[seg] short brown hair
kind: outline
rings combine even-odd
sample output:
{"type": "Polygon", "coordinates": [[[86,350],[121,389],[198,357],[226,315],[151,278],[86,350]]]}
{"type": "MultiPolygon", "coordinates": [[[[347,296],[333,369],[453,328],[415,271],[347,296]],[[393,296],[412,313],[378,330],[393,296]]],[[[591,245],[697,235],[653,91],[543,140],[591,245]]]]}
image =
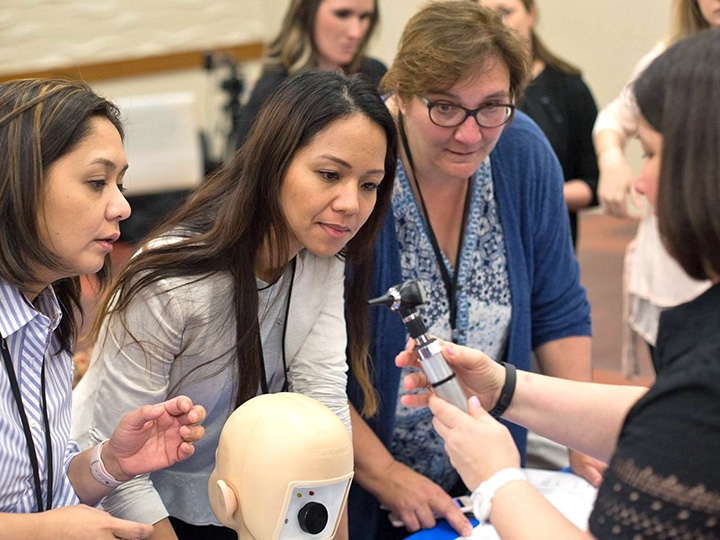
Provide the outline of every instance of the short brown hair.
{"type": "Polygon", "coordinates": [[[720,29],[709,29],[676,44],[655,60],[635,82],[634,91],[640,112],[650,125],[663,136],[663,150],[657,200],[657,211],[660,234],[669,252],[690,276],[697,279],[708,279],[712,273],[720,276],[720,153],[720,29]]]}
{"type": "Polygon", "coordinates": [[[479,73],[487,61],[499,59],[508,67],[510,74],[510,94],[513,99],[520,97],[529,77],[529,62],[522,43],[518,37],[504,25],[500,17],[493,11],[468,1],[453,0],[427,4],[409,20],[401,37],[397,54],[391,67],[382,80],[381,87],[385,92],[396,91],[404,99],[430,91],[440,91],[451,87],[461,80],[474,73],[479,73]]]}

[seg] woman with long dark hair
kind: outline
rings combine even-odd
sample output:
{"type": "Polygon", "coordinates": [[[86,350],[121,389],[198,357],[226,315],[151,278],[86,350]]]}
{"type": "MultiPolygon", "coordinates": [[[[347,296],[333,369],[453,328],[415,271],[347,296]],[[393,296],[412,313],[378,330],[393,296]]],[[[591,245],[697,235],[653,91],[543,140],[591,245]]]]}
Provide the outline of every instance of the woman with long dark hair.
{"type": "Polygon", "coordinates": [[[122,412],[140,403],[154,403],[182,391],[207,408],[206,435],[192,462],[126,485],[103,504],[111,513],[151,523],[168,538],[234,538],[234,531],[219,527],[208,502],[207,487],[220,431],[233,409],[258,393],[289,390],[311,396],[331,408],[350,427],[346,387],[346,332],[344,311],[354,332],[348,347],[351,365],[360,375],[368,395],[367,411],[372,414],[376,402],[368,377],[367,289],[373,262],[373,244],[391,198],[396,156],[394,122],[373,86],[360,79],[329,71],[308,72],[286,80],[262,110],[246,144],[224,168],[199,189],[181,210],[161,226],[121,271],[99,313],[96,344],[91,365],[75,392],[76,432],[87,445],[97,440],[122,412]],[[349,269],[346,299],[344,270],[349,269]]]}

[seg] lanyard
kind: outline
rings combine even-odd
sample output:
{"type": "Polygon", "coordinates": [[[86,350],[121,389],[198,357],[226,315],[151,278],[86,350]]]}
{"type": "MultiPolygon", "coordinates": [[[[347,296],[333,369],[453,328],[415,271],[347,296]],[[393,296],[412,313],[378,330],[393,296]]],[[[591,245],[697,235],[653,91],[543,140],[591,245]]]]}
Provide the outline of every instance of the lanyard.
{"type": "MultiPolygon", "coordinates": [[[[291,272],[290,281],[285,308],[285,315],[283,323],[282,340],[282,345],[281,343],[284,380],[284,383],[281,391],[284,392],[288,391],[289,385],[287,377],[287,366],[285,345],[290,303],[292,293],[297,261],[294,257],[291,262],[291,272]]],[[[261,339],[259,329],[260,325],[258,320],[258,340],[259,356],[261,375],[261,388],[263,394],[269,394],[269,385],[266,372],[261,339]]]]}
{"type": "Polygon", "coordinates": [[[12,391],[18,410],[27,444],[29,456],[32,468],[38,512],[52,509],[53,475],[52,442],[51,438],[45,386],[45,362],[43,359],[41,374],[41,382],[43,417],[45,430],[47,474],[47,507],[43,505],[42,493],[39,468],[35,446],[20,392],[19,386],[5,338],[0,335],[0,346],[12,391]]]}
{"type": "Polygon", "coordinates": [[[458,287],[459,263],[461,257],[471,199],[472,176],[468,178],[463,209],[461,228],[458,240],[457,259],[453,264],[454,270],[452,277],[450,276],[430,220],[428,211],[422,194],[415,170],[413,161],[404,127],[403,116],[399,114],[399,124],[401,139],[408,161],[408,165],[417,191],[427,227],[428,235],[439,267],[449,303],[449,315],[453,341],[455,341],[456,335],[457,302],[456,293],[458,287]]]}

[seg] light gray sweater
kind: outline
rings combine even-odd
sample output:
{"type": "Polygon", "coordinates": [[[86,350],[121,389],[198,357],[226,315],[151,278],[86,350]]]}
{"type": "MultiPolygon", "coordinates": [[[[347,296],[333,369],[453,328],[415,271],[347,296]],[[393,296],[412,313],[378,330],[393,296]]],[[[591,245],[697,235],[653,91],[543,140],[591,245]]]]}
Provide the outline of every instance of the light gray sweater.
{"type": "MultiPolygon", "coordinates": [[[[119,487],[102,502],[103,508],[118,517],[152,524],[170,515],[194,525],[219,524],[210,510],[206,484],[214,466],[215,451],[224,422],[233,410],[238,377],[234,353],[235,332],[230,275],[218,274],[201,280],[182,278],[164,280],[140,292],[126,312],[126,330],[116,316],[106,321],[95,348],[89,369],[73,393],[72,436],[83,450],[109,437],[123,414],[147,404],[154,404],[181,394],[206,408],[205,437],[195,444],[196,451],[192,457],[167,469],[139,477],[119,487]],[[177,389],[178,381],[187,376],[187,380],[177,389]]],[[[336,258],[319,258],[304,250],[298,255],[285,341],[289,390],[313,397],[333,410],[351,428],[346,392],[346,333],[344,317],[343,282],[344,264],[336,258]]],[[[270,391],[280,391],[284,382],[281,348],[290,268],[272,288],[259,281],[261,336],[270,391]]]]}

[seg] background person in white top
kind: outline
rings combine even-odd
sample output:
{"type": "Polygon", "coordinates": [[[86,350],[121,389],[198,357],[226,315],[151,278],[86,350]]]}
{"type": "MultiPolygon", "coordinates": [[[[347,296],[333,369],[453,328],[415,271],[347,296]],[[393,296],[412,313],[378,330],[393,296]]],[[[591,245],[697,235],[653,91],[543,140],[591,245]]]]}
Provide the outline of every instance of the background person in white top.
{"type": "MultiPolygon", "coordinates": [[[[633,93],[632,84],[645,68],[671,44],[706,28],[720,26],[720,0],[674,0],[672,17],[673,33],[666,41],[658,44],[638,62],[630,79],[618,97],[600,111],[593,130],[600,174],[598,192],[599,204],[608,215],[627,217],[627,199],[633,185],[633,172],[624,155],[625,146],[628,139],[637,135],[640,117],[633,93]]],[[[668,253],[661,242],[654,213],[645,207],[645,213],[639,225],[637,235],[628,247],[624,272],[624,311],[628,327],[624,329],[623,370],[627,376],[638,373],[634,334],[640,336],[650,347],[653,354],[660,312],[665,309],[692,299],[708,288],[710,282],[691,279],[668,253]]],[[[641,199],[636,197],[638,204],[642,205],[641,199]]]]}

